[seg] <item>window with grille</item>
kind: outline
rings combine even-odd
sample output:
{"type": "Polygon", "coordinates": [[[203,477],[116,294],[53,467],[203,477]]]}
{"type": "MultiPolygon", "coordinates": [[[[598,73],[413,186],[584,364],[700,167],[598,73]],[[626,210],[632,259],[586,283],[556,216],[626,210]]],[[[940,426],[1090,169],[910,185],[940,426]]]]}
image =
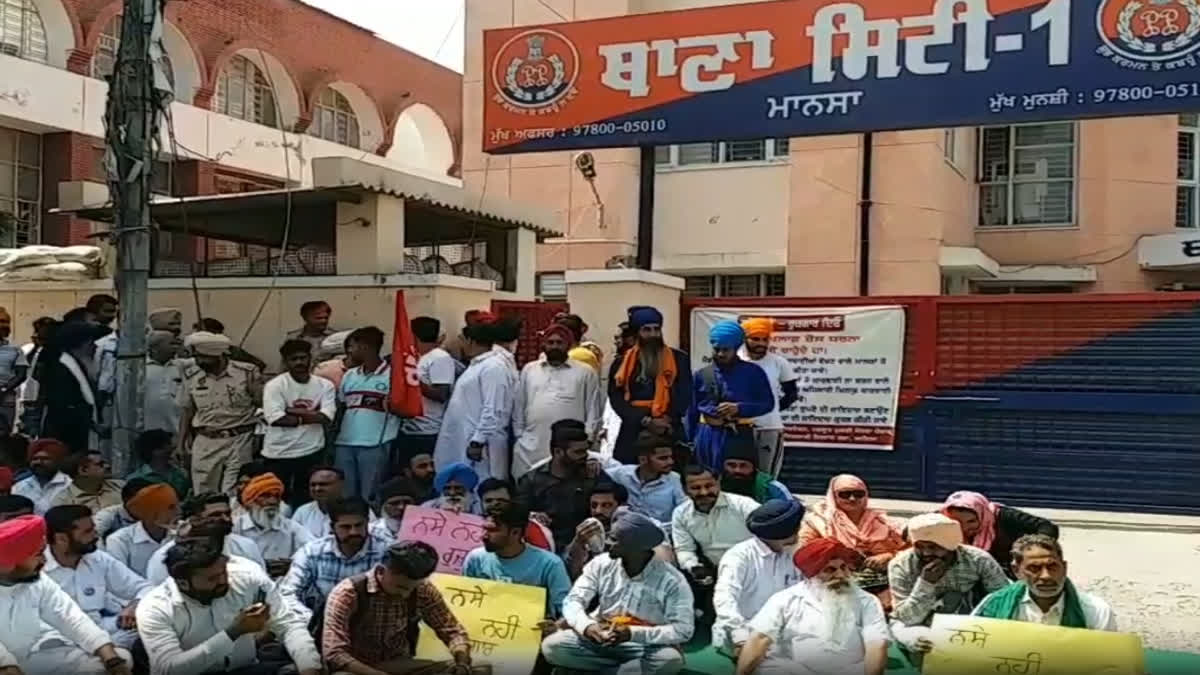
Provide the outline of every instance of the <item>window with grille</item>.
{"type": "Polygon", "coordinates": [[[684,278],[685,282],[685,287],[683,291],[683,297],[715,297],[715,277],[711,276],[688,276],[684,278]]]}
{"type": "MultiPolygon", "coordinates": [[[[91,63],[92,77],[105,80],[112,76],[120,46],[120,36],[122,24],[122,16],[116,16],[111,19],[99,36],[91,63]]],[[[173,67],[168,56],[164,53],[161,63],[166,73],[168,81],[173,85],[175,81],[173,67]]]]}
{"type": "Polygon", "coordinates": [[[943,149],[944,159],[953,165],[957,163],[957,129],[949,128],[943,130],[943,149]]]}
{"type": "Polygon", "coordinates": [[[14,247],[38,243],[40,239],[41,183],[41,136],[0,127],[0,247],[14,247]]]}
{"type": "Polygon", "coordinates": [[[1073,122],[1054,123],[982,128],[978,131],[979,221],[979,227],[1015,227],[1068,226],[1074,223],[1075,183],[1076,128],[1073,122]]]}
{"type": "Polygon", "coordinates": [[[723,275],[721,278],[721,297],[756,297],[760,295],[760,275],[754,274],[747,275],[723,275]]]}
{"type": "Polygon", "coordinates": [[[279,124],[274,94],[268,81],[255,63],[240,55],[235,55],[219,75],[214,103],[215,111],[229,116],[264,125],[278,128],[279,124]]]}
{"type": "Polygon", "coordinates": [[[788,159],[790,147],[789,138],[737,141],[720,141],[693,143],[655,147],[655,160],[657,165],[665,168],[688,166],[722,164],[734,164],[748,162],[780,161],[788,159]]]}
{"type": "Polygon", "coordinates": [[[326,88],[314,106],[313,120],[309,130],[310,134],[339,144],[355,148],[360,148],[360,136],[358,120],[354,111],[347,99],[339,92],[331,88],[326,88]]]}
{"type": "Polygon", "coordinates": [[[1194,113],[1180,114],[1177,147],[1177,180],[1176,227],[1185,228],[1197,228],[1199,220],[1196,211],[1200,206],[1197,193],[1200,188],[1200,181],[1197,177],[1197,144],[1200,137],[1200,115],[1194,113]]]}
{"type": "Polygon", "coordinates": [[[0,54],[46,63],[48,59],[49,51],[44,25],[33,0],[0,0],[0,54]]]}
{"type": "Polygon", "coordinates": [[[764,283],[763,296],[770,296],[781,297],[785,295],[785,274],[768,274],[764,276],[764,283]]]}
{"type": "Polygon", "coordinates": [[[538,296],[545,300],[561,301],[567,299],[567,288],[565,280],[565,273],[560,272],[540,273],[537,278],[538,286],[538,296]]]}
{"type": "Polygon", "coordinates": [[[684,297],[748,297],[781,296],[785,295],[785,275],[781,273],[765,274],[752,274],[685,276],[684,297]]]}

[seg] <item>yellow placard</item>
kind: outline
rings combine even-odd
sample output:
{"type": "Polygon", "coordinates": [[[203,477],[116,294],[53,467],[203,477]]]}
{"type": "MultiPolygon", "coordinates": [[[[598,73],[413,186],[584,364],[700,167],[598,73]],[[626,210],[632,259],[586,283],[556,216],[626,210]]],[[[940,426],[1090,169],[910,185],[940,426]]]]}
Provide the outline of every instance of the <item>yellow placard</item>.
{"type": "MultiPolygon", "coordinates": [[[[538,625],[544,619],[547,593],[544,588],[497,582],[438,573],[429,579],[441,592],[451,610],[466,629],[471,641],[472,664],[477,665],[491,664],[495,673],[519,673],[526,675],[534,668],[543,635],[538,625]]],[[[447,650],[432,629],[422,623],[416,658],[440,661],[450,658],[447,650]]]]}
{"type": "Polygon", "coordinates": [[[1077,675],[1081,673],[1111,675],[1144,675],[1144,655],[1140,637],[1132,634],[1107,632],[967,616],[938,614],[933,618],[931,640],[935,647],[924,659],[923,674],[928,675],[1077,675]]]}

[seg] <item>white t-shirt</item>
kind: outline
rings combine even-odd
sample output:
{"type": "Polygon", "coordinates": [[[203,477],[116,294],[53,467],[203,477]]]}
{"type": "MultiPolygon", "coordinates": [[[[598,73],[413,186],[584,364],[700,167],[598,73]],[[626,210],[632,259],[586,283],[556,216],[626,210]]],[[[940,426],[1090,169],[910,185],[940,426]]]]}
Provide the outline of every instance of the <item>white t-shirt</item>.
{"type": "Polygon", "coordinates": [[[771,385],[775,402],[774,409],[769,413],[754,419],[755,427],[764,430],[780,430],[784,427],[781,413],[779,409],[779,401],[783,394],[782,383],[798,380],[793,367],[787,359],[774,352],[769,352],[760,360],[751,359],[743,348],[741,357],[763,369],[771,385]]]}
{"type": "MultiPolygon", "coordinates": [[[[448,352],[440,348],[435,348],[420,357],[417,367],[419,381],[427,385],[453,385],[457,377],[459,364],[448,352]]],[[[437,435],[440,430],[446,404],[422,396],[424,414],[420,417],[405,420],[403,424],[404,433],[414,435],[437,435]]]]}
{"type": "MultiPolygon", "coordinates": [[[[263,409],[265,421],[270,425],[286,415],[286,409],[299,407],[319,411],[332,421],[336,416],[336,398],[334,386],[328,379],[313,375],[304,383],[299,383],[288,373],[283,373],[270,380],[263,388],[263,409]]],[[[302,457],[324,449],[325,443],[325,428],[318,424],[302,424],[296,427],[268,426],[264,435],[263,456],[274,459],[288,459],[302,457]]]]}

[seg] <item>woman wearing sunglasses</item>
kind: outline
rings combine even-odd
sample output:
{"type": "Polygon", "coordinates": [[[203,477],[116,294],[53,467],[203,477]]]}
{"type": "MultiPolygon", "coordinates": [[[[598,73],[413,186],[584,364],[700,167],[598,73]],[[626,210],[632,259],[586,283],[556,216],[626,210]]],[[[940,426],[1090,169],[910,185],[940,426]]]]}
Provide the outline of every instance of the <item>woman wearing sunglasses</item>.
{"type": "Polygon", "coordinates": [[[890,609],[890,594],[888,590],[888,563],[906,545],[900,529],[891,522],[883,510],[869,508],[869,493],[865,482],[856,475],[842,474],[831,479],[825,498],[809,509],[800,529],[798,546],[820,538],[832,538],[859,553],[864,558],[854,578],[859,587],[878,596],[885,609],[890,609]]]}

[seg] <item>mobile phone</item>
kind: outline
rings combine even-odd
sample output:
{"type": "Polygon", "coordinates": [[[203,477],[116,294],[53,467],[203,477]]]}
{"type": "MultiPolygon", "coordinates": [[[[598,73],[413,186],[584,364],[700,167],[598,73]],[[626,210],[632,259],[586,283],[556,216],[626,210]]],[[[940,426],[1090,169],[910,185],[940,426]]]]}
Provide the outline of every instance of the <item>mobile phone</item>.
{"type": "Polygon", "coordinates": [[[256,594],[255,603],[258,604],[265,604],[267,596],[267,593],[265,589],[260,588],[256,594]]]}

